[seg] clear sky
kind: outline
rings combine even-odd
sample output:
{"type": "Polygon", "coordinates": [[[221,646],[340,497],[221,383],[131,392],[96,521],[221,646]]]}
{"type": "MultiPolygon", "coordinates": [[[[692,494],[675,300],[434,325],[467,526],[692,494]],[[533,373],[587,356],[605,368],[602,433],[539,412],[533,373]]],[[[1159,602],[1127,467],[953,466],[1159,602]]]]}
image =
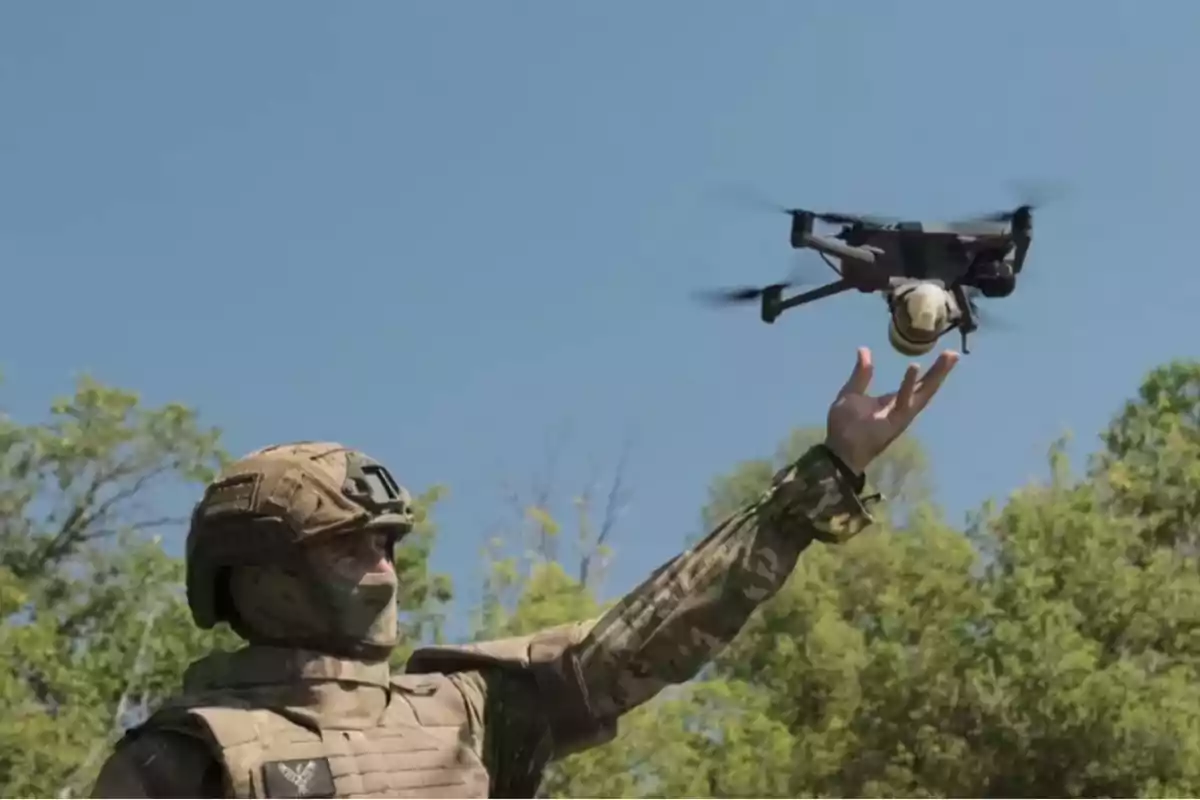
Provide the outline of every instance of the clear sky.
{"type": "Polygon", "coordinates": [[[611,469],[628,439],[632,503],[616,535],[618,561],[608,591],[626,589],[695,533],[708,482],[739,460],[769,453],[791,426],[819,422],[861,343],[876,349],[881,384],[895,383],[905,363],[887,349],[881,300],[849,294],[762,326],[752,307],[739,314],[699,308],[688,295],[698,286],[777,280],[788,267],[787,220],[714,201],[714,186],[743,181],[789,204],[934,218],[1013,205],[1012,181],[1049,181],[1069,191],[1037,217],[1036,240],[1019,293],[990,309],[1015,328],[980,336],[918,428],[934,460],[939,499],[957,516],[1043,472],[1047,444],[1069,428],[1083,451],[1150,366],[1196,352],[1196,214],[1200,3],[1158,3],[1146,14],[1134,2],[659,2],[15,3],[0,4],[0,343],[6,409],[35,416],[81,372],[142,391],[147,401],[185,400],[222,427],[235,454],[276,441],[328,437],[363,447],[414,488],[448,484],[435,563],[465,585],[477,578],[479,542],[505,511],[503,484],[528,482],[543,468],[550,443],[562,437],[560,491],[577,490],[593,466],[611,469]]]}

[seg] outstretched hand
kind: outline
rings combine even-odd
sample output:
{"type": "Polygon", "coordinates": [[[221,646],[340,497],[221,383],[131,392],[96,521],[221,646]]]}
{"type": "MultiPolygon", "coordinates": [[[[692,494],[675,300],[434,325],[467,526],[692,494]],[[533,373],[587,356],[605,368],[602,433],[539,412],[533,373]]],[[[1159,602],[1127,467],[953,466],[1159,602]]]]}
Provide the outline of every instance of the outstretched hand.
{"type": "Polygon", "coordinates": [[[826,444],[846,465],[859,474],[911,425],[913,421],[929,403],[958,361],[958,353],[951,351],[942,352],[924,375],[919,375],[919,366],[914,363],[909,365],[898,391],[876,396],[866,394],[873,376],[873,365],[870,349],[858,348],[857,362],[850,377],[831,406],[828,414],[826,444]]]}

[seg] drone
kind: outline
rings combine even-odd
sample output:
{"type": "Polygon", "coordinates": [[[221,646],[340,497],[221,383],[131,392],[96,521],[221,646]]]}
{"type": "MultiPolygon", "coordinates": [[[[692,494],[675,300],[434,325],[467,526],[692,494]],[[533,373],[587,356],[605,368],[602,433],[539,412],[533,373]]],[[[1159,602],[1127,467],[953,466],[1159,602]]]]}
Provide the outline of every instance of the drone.
{"type": "Polygon", "coordinates": [[[782,208],[791,218],[790,247],[815,251],[838,276],[826,285],[785,298],[784,291],[795,284],[788,282],[707,293],[719,303],[760,302],[762,322],[772,324],[784,311],[851,290],[884,295],[890,312],[889,342],[896,351],[911,357],[927,354],[942,336],[956,329],[961,335],[963,353],[969,353],[967,337],[980,326],[977,298],[1005,298],[1013,293],[1031,244],[1033,203],[1023,204],[1013,209],[953,222],[899,221],[882,217],[782,208]],[[822,235],[813,231],[817,222],[841,229],[822,235]]]}

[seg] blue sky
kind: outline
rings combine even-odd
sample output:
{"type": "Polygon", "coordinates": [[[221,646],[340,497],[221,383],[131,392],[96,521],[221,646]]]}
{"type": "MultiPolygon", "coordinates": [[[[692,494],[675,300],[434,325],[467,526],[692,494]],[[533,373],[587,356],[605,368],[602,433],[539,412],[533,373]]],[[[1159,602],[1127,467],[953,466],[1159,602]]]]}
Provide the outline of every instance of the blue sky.
{"type": "Polygon", "coordinates": [[[0,255],[6,273],[0,329],[5,408],[35,416],[81,372],[142,391],[148,401],[186,400],[223,429],[234,453],[282,440],[331,437],[381,457],[410,486],[449,485],[435,565],[454,573],[469,598],[482,538],[506,514],[503,482],[530,482],[559,440],[562,497],[617,460],[627,440],[632,502],[616,536],[618,562],[607,589],[625,590],[694,534],[708,482],[739,460],[769,453],[791,426],[819,422],[861,343],[876,349],[880,384],[896,383],[905,363],[887,349],[881,301],[848,294],[763,326],[753,313],[711,312],[688,297],[697,286],[775,280],[787,270],[786,220],[715,202],[714,186],[743,181],[786,203],[922,217],[955,215],[1011,205],[1013,180],[1050,181],[1070,191],[1037,217],[1037,237],[1020,292],[991,310],[1016,328],[980,336],[917,430],[934,459],[939,498],[956,516],[1042,472],[1049,441],[1073,429],[1082,452],[1150,366],[1196,352],[1194,310],[1200,291],[1192,248],[1200,170],[1197,158],[1200,4],[1157,4],[1149,15],[1130,2],[1058,3],[712,2],[648,3],[11,3],[0,6],[0,255]]]}

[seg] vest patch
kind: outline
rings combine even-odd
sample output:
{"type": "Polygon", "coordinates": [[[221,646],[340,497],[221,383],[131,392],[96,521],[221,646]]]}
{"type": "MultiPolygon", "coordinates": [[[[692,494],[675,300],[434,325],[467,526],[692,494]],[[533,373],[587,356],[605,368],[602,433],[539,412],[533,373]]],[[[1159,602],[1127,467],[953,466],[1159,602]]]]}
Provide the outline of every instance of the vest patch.
{"type": "MultiPolygon", "coordinates": [[[[456,681],[443,675],[392,675],[390,698],[381,686],[355,685],[330,688],[324,715],[300,719],[267,706],[273,699],[257,686],[245,688],[231,687],[183,696],[158,711],[145,725],[150,728],[188,725],[207,739],[221,762],[231,797],[244,798],[487,798],[491,778],[483,760],[476,729],[477,714],[456,681]]],[[[286,684],[262,684],[270,690],[286,684]]]]}
{"type": "Polygon", "coordinates": [[[325,758],[272,761],[263,764],[263,779],[267,798],[331,798],[335,796],[335,789],[329,761],[325,758]]]}

